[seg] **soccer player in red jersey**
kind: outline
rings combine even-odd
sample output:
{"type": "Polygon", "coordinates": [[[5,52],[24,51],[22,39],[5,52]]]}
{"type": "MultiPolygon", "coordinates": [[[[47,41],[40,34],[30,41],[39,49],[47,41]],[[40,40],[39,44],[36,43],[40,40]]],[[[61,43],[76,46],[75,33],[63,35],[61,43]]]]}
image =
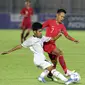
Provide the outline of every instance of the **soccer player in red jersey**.
{"type": "MultiPolygon", "coordinates": [[[[79,41],[74,39],[75,38],[73,38],[68,34],[66,29],[63,23],[61,22],[64,20],[66,12],[64,9],[58,9],[56,16],[56,19],[50,19],[46,21],[43,23],[43,27],[41,28],[46,28],[46,36],[49,37],[54,37],[61,33],[68,39],[76,43],[80,42],[79,41]]],[[[62,51],[58,48],[56,46],[55,41],[49,41],[51,42],[46,42],[44,43],[44,47],[43,47],[45,52],[47,52],[51,60],[55,67],[56,69],[57,59],[58,59],[60,64],[63,69],[65,74],[67,75],[71,75],[72,71],[68,70],[68,69],[65,62],[62,51]]]]}
{"type": "Polygon", "coordinates": [[[25,7],[21,10],[20,14],[22,14],[20,15],[24,17],[23,18],[21,25],[22,32],[21,35],[21,44],[25,39],[26,41],[26,37],[29,35],[31,27],[31,17],[33,14],[33,8],[31,8],[30,4],[32,3],[28,0],[26,0],[25,3],[25,7]],[[26,28],[28,30],[26,34],[25,35],[26,28]]]}

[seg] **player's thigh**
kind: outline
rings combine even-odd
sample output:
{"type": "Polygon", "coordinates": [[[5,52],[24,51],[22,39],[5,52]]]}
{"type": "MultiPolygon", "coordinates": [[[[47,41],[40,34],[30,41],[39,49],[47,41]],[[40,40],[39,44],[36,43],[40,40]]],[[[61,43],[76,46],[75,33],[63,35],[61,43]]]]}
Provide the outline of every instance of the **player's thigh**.
{"type": "Polygon", "coordinates": [[[58,47],[57,49],[60,55],[63,55],[63,53],[58,47]]]}
{"type": "Polygon", "coordinates": [[[48,53],[48,55],[50,59],[51,60],[55,60],[57,57],[58,56],[48,53]]]}
{"type": "Polygon", "coordinates": [[[57,56],[62,55],[62,51],[58,48],[57,47],[50,53],[57,56]]]}
{"type": "Polygon", "coordinates": [[[51,61],[55,66],[57,63],[58,56],[52,54],[48,54],[51,61]]]}

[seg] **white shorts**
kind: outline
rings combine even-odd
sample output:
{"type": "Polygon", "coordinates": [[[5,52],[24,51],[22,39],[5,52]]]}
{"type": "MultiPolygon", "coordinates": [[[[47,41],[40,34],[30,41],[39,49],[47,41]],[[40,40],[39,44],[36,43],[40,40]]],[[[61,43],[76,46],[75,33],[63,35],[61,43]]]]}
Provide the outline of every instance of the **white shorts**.
{"type": "Polygon", "coordinates": [[[50,61],[47,61],[44,54],[34,54],[34,64],[38,67],[44,69],[45,69],[50,66],[54,66],[53,65],[50,61]]]}

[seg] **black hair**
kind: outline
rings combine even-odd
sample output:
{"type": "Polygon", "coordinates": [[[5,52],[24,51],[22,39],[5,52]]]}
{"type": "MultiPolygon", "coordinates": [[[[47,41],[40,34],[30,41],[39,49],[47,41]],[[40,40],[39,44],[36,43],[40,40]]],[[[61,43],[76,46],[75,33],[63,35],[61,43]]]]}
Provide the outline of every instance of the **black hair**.
{"type": "Polygon", "coordinates": [[[59,9],[58,8],[57,13],[61,13],[62,12],[66,14],[66,11],[63,9],[59,9]]]}
{"type": "Polygon", "coordinates": [[[38,22],[36,22],[32,24],[32,29],[33,31],[37,31],[38,29],[42,29],[42,24],[38,22]]]}

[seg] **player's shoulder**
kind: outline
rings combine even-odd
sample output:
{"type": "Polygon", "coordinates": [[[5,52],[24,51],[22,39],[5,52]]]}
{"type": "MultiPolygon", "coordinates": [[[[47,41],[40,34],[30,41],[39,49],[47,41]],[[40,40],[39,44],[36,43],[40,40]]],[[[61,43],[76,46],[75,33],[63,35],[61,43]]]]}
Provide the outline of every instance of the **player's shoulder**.
{"type": "Polygon", "coordinates": [[[25,41],[33,41],[35,39],[33,38],[35,37],[31,36],[25,41]]]}
{"type": "Polygon", "coordinates": [[[25,41],[23,42],[30,43],[31,44],[32,42],[32,44],[38,41],[39,40],[35,37],[32,36],[30,37],[25,41]]]}
{"type": "Polygon", "coordinates": [[[28,39],[31,41],[35,42],[39,40],[39,38],[32,36],[28,39]]]}

